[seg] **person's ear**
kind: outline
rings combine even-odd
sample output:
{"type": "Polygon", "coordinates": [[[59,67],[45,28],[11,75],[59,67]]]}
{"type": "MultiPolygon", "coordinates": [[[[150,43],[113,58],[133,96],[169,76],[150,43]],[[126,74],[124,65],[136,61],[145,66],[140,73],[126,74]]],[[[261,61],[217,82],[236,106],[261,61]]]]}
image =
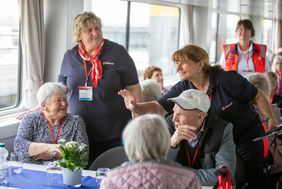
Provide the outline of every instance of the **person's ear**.
{"type": "Polygon", "coordinates": [[[45,112],[46,112],[50,111],[48,109],[48,105],[46,104],[42,104],[41,106],[41,110],[45,112]]]}
{"type": "Polygon", "coordinates": [[[199,112],[197,116],[198,118],[198,124],[200,125],[204,122],[206,115],[206,113],[204,112],[200,112],[200,114],[199,112]]]}
{"type": "Polygon", "coordinates": [[[199,64],[198,68],[198,72],[201,72],[203,69],[205,65],[205,62],[203,60],[198,63],[199,64]]]}

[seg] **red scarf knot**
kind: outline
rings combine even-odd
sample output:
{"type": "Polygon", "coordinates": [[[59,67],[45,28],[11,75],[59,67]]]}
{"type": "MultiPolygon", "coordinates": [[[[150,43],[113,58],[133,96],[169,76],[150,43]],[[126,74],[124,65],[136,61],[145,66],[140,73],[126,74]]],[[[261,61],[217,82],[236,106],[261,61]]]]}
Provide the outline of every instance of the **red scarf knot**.
{"type": "MultiPolygon", "coordinates": [[[[102,61],[98,58],[102,50],[104,43],[104,39],[96,50],[94,56],[90,56],[87,52],[83,43],[81,42],[79,43],[78,50],[79,54],[83,60],[85,65],[85,61],[88,61],[92,63],[91,74],[92,72],[91,76],[94,87],[97,88],[98,84],[98,79],[99,81],[102,77],[102,61]]],[[[88,77],[88,73],[86,73],[87,78],[88,77]]]]}

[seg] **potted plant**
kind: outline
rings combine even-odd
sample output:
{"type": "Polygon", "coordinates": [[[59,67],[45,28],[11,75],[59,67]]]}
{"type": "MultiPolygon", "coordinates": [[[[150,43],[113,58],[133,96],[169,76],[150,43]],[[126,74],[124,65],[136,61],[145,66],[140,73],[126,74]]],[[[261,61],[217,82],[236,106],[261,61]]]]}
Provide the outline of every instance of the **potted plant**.
{"type": "Polygon", "coordinates": [[[62,168],[63,176],[63,180],[65,185],[74,186],[81,186],[82,169],[86,167],[87,163],[87,155],[86,144],[75,142],[77,141],[71,141],[67,142],[63,139],[62,138],[59,142],[59,148],[62,158],[59,162],[59,163],[62,168]]]}

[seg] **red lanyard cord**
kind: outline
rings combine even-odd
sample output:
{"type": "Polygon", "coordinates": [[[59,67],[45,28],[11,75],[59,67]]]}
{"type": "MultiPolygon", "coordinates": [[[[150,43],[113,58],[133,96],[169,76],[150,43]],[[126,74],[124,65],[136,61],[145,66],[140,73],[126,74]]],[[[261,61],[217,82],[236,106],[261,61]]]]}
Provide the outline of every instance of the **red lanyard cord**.
{"type": "Polygon", "coordinates": [[[62,127],[62,119],[60,120],[59,125],[58,131],[56,137],[56,139],[54,139],[54,136],[53,136],[50,123],[46,117],[46,116],[43,112],[41,113],[47,123],[49,132],[52,142],[52,144],[57,144],[58,139],[60,134],[60,131],[62,127]]]}
{"type": "Polygon", "coordinates": [[[242,53],[242,55],[246,61],[247,69],[248,70],[250,70],[249,67],[250,52],[249,51],[245,54],[246,53],[242,53]]]}
{"type": "Polygon", "coordinates": [[[86,86],[87,84],[89,75],[92,73],[92,82],[94,87],[97,88],[98,84],[98,79],[99,81],[102,77],[102,61],[98,58],[102,50],[104,43],[104,39],[99,46],[95,51],[95,54],[92,56],[88,55],[87,50],[86,52],[85,45],[81,42],[79,43],[78,48],[78,52],[81,57],[83,60],[84,64],[84,68],[86,76],[86,86]],[[92,65],[91,71],[88,74],[86,68],[85,64],[86,65],[85,61],[90,61],[92,65]]]}
{"type": "MultiPolygon", "coordinates": [[[[87,74],[87,65],[85,60],[83,60],[84,66],[84,70],[86,77],[85,86],[87,86],[88,82],[89,75],[91,74],[92,70],[91,68],[90,70],[87,74]]],[[[92,64],[92,66],[93,66],[93,65],[92,64]]]]}
{"type": "Polygon", "coordinates": [[[197,157],[200,146],[200,144],[198,143],[196,148],[192,162],[191,161],[190,155],[188,149],[188,145],[186,142],[185,148],[186,146],[186,151],[188,162],[188,166],[192,168],[194,165],[196,160],[196,156],[197,157]]]}
{"type": "Polygon", "coordinates": [[[212,102],[212,94],[209,95],[210,103],[212,102]]]}

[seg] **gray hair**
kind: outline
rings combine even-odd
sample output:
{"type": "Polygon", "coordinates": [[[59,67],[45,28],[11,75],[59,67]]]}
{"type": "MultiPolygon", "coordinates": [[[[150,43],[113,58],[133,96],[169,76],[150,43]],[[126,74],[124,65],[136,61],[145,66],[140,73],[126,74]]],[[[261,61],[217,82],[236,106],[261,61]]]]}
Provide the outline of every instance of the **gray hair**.
{"type": "Polygon", "coordinates": [[[159,84],[154,80],[150,79],[149,79],[141,82],[140,83],[141,88],[144,100],[144,102],[154,101],[161,97],[161,88],[159,84]]]}
{"type": "Polygon", "coordinates": [[[270,71],[266,73],[264,73],[268,78],[270,82],[270,87],[271,91],[270,96],[272,97],[275,93],[278,87],[278,75],[277,77],[276,73],[270,71]]]}
{"type": "Polygon", "coordinates": [[[266,96],[268,98],[270,98],[271,89],[270,85],[270,81],[268,77],[264,74],[260,73],[251,73],[246,76],[247,80],[251,83],[257,88],[261,90],[266,96]]]}
{"type": "Polygon", "coordinates": [[[130,161],[131,160],[137,161],[150,160],[155,160],[161,158],[165,158],[168,152],[170,145],[170,135],[167,124],[164,118],[158,115],[154,114],[147,114],[138,117],[129,122],[126,127],[123,133],[123,137],[125,149],[125,151],[130,161]]]}
{"type": "Polygon", "coordinates": [[[54,94],[63,93],[63,94],[67,94],[67,88],[64,84],[57,82],[48,82],[44,84],[39,88],[39,89],[37,93],[37,100],[40,105],[42,105],[48,103],[51,98],[54,94]]]}
{"type": "Polygon", "coordinates": [[[78,43],[80,40],[79,41],[81,31],[87,27],[92,24],[97,25],[101,27],[102,27],[102,22],[100,18],[93,13],[91,12],[85,12],[81,14],[79,14],[77,15],[74,20],[73,32],[73,36],[74,40],[78,43]]]}

